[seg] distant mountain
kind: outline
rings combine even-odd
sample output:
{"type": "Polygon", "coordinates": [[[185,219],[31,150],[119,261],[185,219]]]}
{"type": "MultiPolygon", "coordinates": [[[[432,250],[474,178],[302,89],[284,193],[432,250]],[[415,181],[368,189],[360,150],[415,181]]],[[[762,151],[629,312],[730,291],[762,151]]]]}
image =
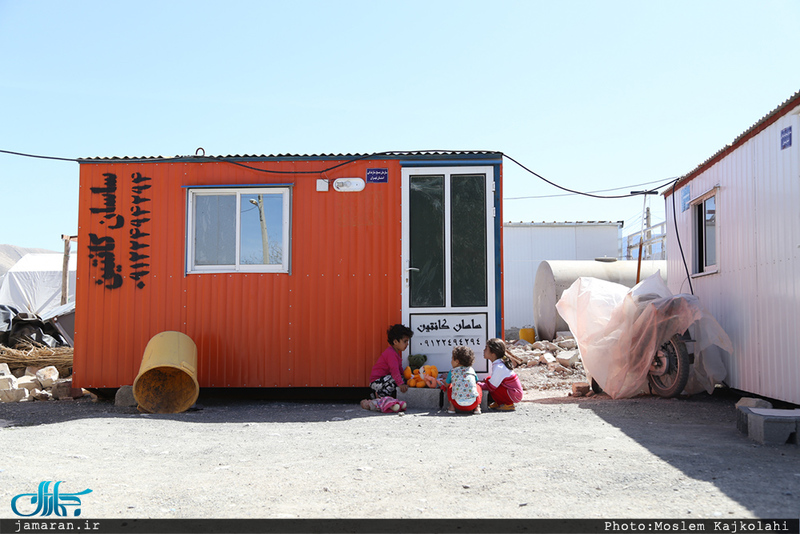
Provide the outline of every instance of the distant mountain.
{"type": "Polygon", "coordinates": [[[25,248],[12,245],[0,245],[0,279],[16,264],[18,260],[28,253],[58,253],[55,251],[37,248],[25,248]]]}

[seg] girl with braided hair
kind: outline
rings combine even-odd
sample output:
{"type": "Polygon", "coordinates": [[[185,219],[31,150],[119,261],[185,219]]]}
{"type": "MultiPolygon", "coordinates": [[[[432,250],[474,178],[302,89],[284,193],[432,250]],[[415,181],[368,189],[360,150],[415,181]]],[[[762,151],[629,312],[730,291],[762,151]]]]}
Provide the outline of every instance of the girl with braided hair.
{"type": "Polygon", "coordinates": [[[484,353],[484,358],[492,362],[491,376],[477,384],[484,390],[488,390],[493,401],[489,407],[503,411],[514,411],[516,403],[521,402],[523,395],[522,385],[519,378],[512,368],[512,362],[508,355],[505,343],[496,337],[487,341],[484,353]]]}

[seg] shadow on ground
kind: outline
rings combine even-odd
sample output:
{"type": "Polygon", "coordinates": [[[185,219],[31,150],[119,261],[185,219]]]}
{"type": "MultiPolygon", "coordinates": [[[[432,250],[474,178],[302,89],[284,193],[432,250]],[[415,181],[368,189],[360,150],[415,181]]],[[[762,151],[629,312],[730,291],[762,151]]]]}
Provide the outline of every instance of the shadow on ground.
{"type": "MultiPolygon", "coordinates": [[[[760,445],[737,430],[735,404],[743,395],[733,390],[717,389],[712,396],[704,393],[684,399],[667,399],[651,396],[614,400],[604,394],[588,398],[565,397],[538,399],[529,402],[541,405],[576,404],[582,409],[589,410],[602,420],[618,429],[652,454],[692,479],[712,484],[729,497],[760,517],[775,517],[775,510],[785,510],[783,517],[796,518],[800,509],[800,447],[793,445],[760,445]]],[[[668,499],[677,488],[665,488],[664,498],[668,499]]]]}
{"type": "Polygon", "coordinates": [[[374,416],[376,413],[363,410],[359,404],[361,399],[367,398],[370,390],[366,388],[202,388],[195,404],[185,412],[174,414],[144,414],[134,407],[121,407],[114,404],[114,389],[98,390],[99,398],[96,402],[88,396],[72,401],[40,401],[0,404],[0,427],[46,425],[87,418],[125,418],[140,417],[198,423],[317,422],[342,420],[343,409],[349,418],[374,416]]]}

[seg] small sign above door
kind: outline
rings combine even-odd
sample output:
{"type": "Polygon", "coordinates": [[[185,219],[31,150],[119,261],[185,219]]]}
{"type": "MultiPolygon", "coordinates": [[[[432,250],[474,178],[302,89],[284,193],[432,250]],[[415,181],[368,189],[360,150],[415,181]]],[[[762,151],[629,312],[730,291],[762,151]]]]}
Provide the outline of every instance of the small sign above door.
{"type": "Polygon", "coordinates": [[[388,168],[367,168],[366,171],[366,183],[388,183],[388,168]]]}

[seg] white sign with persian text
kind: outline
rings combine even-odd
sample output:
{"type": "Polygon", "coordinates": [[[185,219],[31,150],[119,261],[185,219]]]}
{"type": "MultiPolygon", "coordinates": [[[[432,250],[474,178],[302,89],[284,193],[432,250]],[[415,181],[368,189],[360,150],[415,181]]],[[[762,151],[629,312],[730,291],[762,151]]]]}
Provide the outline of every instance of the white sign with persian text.
{"type": "Polygon", "coordinates": [[[483,357],[483,352],[487,338],[487,317],[486,313],[464,314],[441,313],[443,314],[410,314],[410,327],[414,333],[410,341],[408,354],[423,354],[427,356],[426,365],[436,365],[440,372],[451,370],[452,351],[454,347],[461,345],[470,347],[475,354],[475,361],[473,367],[477,373],[488,373],[488,363],[483,357]]]}

